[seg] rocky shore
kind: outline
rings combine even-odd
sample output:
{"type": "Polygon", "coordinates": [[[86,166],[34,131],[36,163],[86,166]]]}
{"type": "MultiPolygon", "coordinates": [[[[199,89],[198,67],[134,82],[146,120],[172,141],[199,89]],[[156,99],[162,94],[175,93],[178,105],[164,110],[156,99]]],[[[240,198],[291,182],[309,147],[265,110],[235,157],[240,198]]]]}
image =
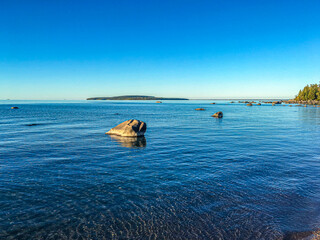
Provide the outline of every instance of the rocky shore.
{"type": "Polygon", "coordinates": [[[293,100],[282,101],[283,103],[290,104],[294,104],[309,105],[320,105],[320,101],[314,100],[299,101],[292,99],[293,100]]]}

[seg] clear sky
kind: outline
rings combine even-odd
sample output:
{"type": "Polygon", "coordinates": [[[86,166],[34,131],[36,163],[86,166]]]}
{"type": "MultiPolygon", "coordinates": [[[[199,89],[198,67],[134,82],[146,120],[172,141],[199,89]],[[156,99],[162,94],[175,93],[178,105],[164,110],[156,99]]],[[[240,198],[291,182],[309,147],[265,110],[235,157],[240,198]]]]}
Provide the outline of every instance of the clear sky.
{"type": "Polygon", "coordinates": [[[166,97],[211,98],[292,98],[305,84],[320,82],[320,0],[258,0],[246,1],[210,0],[206,1],[196,0],[110,0],[98,1],[38,0],[0,0],[0,99],[84,99],[88,97],[126,95],[152,95],[166,97]]]}

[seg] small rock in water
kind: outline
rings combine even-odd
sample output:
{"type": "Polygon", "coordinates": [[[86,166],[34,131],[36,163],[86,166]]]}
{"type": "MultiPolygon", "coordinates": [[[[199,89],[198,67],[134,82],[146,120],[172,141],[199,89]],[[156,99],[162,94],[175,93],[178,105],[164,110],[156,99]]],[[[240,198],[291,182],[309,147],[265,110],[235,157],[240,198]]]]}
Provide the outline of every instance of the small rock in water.
{"type": "Polygon", "coordinates": [[[247,106],[252,106],[252,103],[248,103],[248,104],[245,105],[247,106]]]}
{"type": "Polygon", "coordinates": [[[146,132],[147,126],[145,122],[139,120],[133,119],[129,120],[128,120],[118,125],[107,132],[106,134],[112,135],[116,135],[126,137],[137,137],[144,136],[145,132],[146,132]]]}
{"type": "Polygon", "coordinates": [[[156,101],[156,103],[163,103],[160,101],[156,101]]]}
{"type": "Polygon", "coordinates": [[[223,113],[221,112],[222,111],[218,112],[212,115],[212,117],[218,118],[222,118],[223,117],[223,113]]]}
{"type": "Polygon", "coordinates": [[[261,106],[261,103],[256,104],[259,106],[261,106]]]}
{"type": "Polygon", "coordinates": [[[272,102],[272,104],[281,104],[283,102],[281,101],[276,101],[272,102]]]}
{"type": "Polygon", "coordinates": [[[204,111],[206,109],[202,108],[197,108],[194,110],[200,111],[204,111]]]}
{"type": "Polygon", "coordinates": [[[20,109],[17,107],[11,107],[11,109],[20,109]]]}
{"type": "Polygon", "coordinates": [[[214,103],[209,103],[212,104],[217,104],[213,102],[214,103]]]}

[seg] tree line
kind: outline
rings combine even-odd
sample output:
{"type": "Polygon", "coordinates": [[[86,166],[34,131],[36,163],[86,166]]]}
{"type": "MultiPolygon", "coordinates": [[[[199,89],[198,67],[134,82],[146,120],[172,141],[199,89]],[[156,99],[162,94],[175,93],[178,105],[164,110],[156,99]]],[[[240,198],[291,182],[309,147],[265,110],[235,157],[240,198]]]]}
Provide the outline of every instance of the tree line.
{"type": "Polygon", "coordinates": [[[300,90],[298,95],[296,96],[295,100],[298,101],[315,100],[316,100],[320,101],[320,84],[311,84],[306,86],[301,90],[300,90]]]}

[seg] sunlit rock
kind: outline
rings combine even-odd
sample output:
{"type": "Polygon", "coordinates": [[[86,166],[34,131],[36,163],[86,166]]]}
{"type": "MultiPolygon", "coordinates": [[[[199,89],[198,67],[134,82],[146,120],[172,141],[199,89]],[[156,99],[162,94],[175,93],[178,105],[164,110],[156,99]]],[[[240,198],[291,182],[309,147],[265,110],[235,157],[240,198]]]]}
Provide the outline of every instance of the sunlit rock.
{"type": "Polygon", "coordinates": [[[216,113],[211,116],[217,118],[222,118],[223,117],[223,113],[220,111],[218,112],[216,112],[216,113]]]}
{"type": "Polygon", "coordinates": [[[107,132],[106,134],[112,135],[116,135],[126,137],[135,137],[144,136],[145,132],[146,132],[147,126],[145,122],[134,119],[130,119],[132,120],[128,120],[118,125],[107,132]]]}

